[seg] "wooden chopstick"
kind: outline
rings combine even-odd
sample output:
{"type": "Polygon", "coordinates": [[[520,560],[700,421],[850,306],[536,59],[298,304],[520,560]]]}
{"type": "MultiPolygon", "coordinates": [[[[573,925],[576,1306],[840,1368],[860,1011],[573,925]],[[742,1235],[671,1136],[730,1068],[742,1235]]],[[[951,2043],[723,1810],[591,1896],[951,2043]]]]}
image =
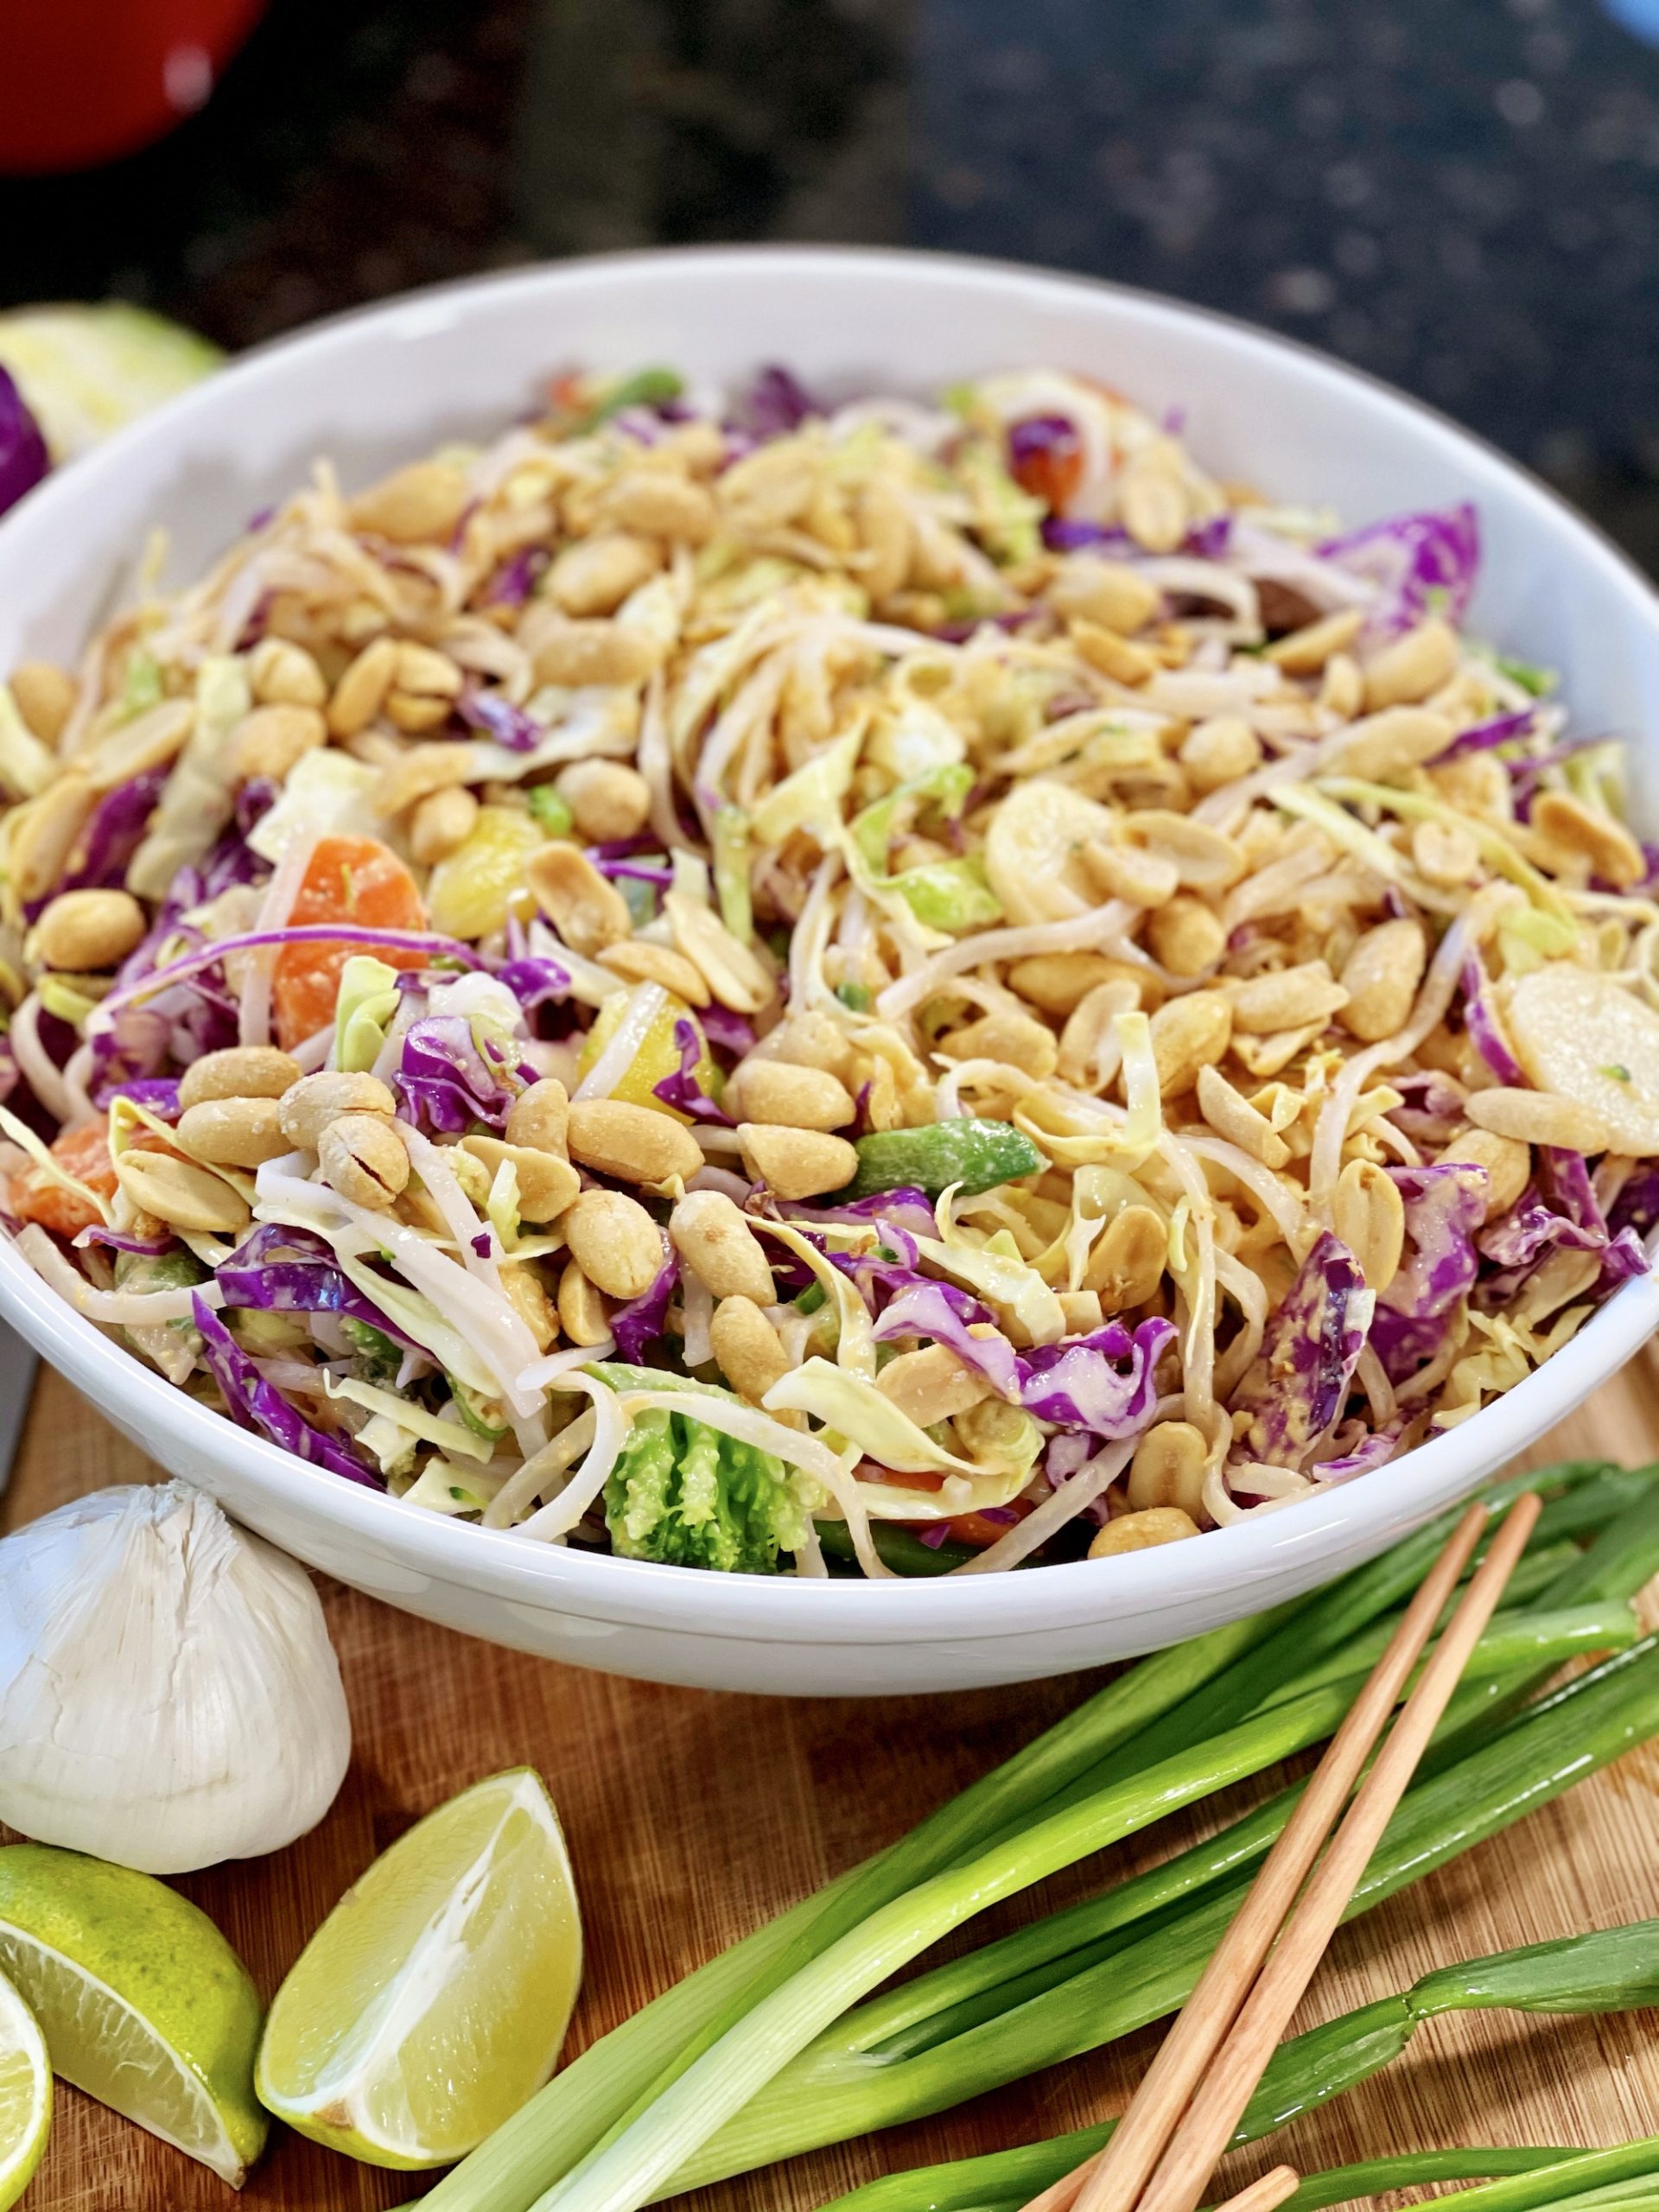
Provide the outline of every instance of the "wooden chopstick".
{"type": "Polygon", "coordinates": [[[1287,2164],[1279,2164],[1214,2209],[1214,2212],[1274,2212],[1274,2209],[1291,2196],[1300,2184],[1298,2171],[1287,2164]]]}
{"type": "Polygon", "coordinates": [[[1311,1778],[1289,1821],[1264,1862],[1242,1906],[1159,2051],[1109,2143],[1096,2157],[1034,2200],[1025,2212],[1131,2212],[1188,2106],[1202,2075],[1232,2026],[1291,1906],[1326,1840],[1487,1524],[1486,1510],[1477,1503],[1465,1514],[1430,1571],[1311,1778]]]}
{"type": "Polygon", "coordinates": [[[1410,1780],[1517,1563],[1541,1508],[1538,1496],[1528,1492],[1512,1507],[1330,1845],[1289,1917],[1267,1963],[1139,2200],[1139,2212],[1195,2212],[1208,2178],[1228,2145],[1410,1780]]]}

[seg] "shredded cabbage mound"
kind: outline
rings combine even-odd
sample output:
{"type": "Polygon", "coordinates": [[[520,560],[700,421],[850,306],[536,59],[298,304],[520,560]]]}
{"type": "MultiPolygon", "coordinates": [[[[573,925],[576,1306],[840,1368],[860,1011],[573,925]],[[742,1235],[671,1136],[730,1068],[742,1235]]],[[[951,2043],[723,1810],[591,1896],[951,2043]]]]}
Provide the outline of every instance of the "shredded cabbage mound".
{"type": "Polygon", "coordinates": [[[1386,1465],[1524,1378],[1647,1260],[1659,1212],[1659,856],[1624,826],[1619,745],[1573,730],[1548,674],[1465,635],[1480,536],[1466,505],[1356,528],[1213,479],[1158,418],[1086,378],[1036,370],[915,398],[817,399],[775,368],[730,398],[688,391],[667,372],[557,379],[539,416],[483,448],[448,447],[350,496],[325,462],[194,585],[163,589],[159,555],[73,670],[22,664],[0,692],[0,1209],[45,1281],[175,1382],[324,1471],[487,1528],[679,1567],[801,1574],[996,1571],[1191,1536],[1386,1465]]]}

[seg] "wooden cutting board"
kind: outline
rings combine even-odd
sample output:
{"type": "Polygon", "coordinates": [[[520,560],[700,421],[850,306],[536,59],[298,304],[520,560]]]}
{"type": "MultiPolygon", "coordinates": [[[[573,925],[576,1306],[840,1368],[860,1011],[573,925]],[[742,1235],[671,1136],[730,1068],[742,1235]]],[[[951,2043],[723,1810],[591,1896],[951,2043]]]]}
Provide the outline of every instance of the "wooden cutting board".
{"type": "MultiPolygon", "coordinates": [[[[883,1843],[1079,1700],[1087,1678],[956,1697],[791,1702],[670,1689],[580,1672],[463,1639],[333,1585],[324,1598],[353,1706],[357,1753],[341,1797],[318,1831],[274,1859],[219,1869],[179,1884],[226,1930],[267,1994],[348,1882],[416,1817],[475,1777],[514,1763],[537,1766],[562,1809],[578,1874],[589,1951],[571,2054],[703,1959],[883,1843]]],[[[1651,2012],[1596,2020],[1488,2014],[1435,2021],[1383,2076],[1229,2164],[1234,2187],[1282,2156],[1305,2171],[1406,2148],[1495,2143],[1599,2145],[1659,2130],[1659,2021],[1651,2012]]],[[[1649,1746],[1342,1932],[1297,2024],[1308,2026],[1465,1956],[1659,1912],[1659,1747],[1649,1746]]],[[[1153,2031],[952,2112],[700,2194],[693,2212],[800,2212],[890,2169],[990,2150],[1070,2129],[1119,2110],[1158,2040],[1153,2031]]],[[[25,2200],[25,2212],[224,2212],[231,2195],[215,2177],[71,2090],[62,2090],[45,2163],[25,2200]]],[[[76,1494],[156,1472],[52,1373],[42,1374],[0,1526],[15,1526],[76,1494]]],[[[279,2131],[240,2201],[253,2212],[365,2212],[409,2201],[411,2179],[357,2165],[279,2131]]],[[[1636,1463],[1659,1452],[1659,1350],[1651,1349],[1531,1454],[1533,1464],[1591,1452],[1636,1463]]],[[[1100,1886],[1099,1869],[1074,1871],[995,1916],[995,1933],[1100,1886]]],[[[1180,1826],[1182,1843],[1214,1822],[1215,1807],[1180,1826]]]]}

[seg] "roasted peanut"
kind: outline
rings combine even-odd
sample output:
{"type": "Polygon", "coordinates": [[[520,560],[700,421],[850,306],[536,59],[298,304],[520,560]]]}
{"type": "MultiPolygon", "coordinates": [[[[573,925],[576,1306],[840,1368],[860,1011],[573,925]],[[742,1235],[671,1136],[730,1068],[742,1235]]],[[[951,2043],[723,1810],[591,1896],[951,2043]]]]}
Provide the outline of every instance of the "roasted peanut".
{"type": "Polygon", "coordinates": [[[389,637],[380,636],[364,647],[340,676],[330,697],[327,711],[327,729],[338,739],[348,739],[366,729],[379,712],[394,679],[397,664],[397,644],[389,637]]]}
{"type": "Polygon", "coordinates": [[[789,1362],[779,1333],[756,1304],[743,1295],[724,1298],[716,1308],[709,1325],[709,1342],[715,1361],[734,1390],[748,1401],[758,1404],[788,1370],[789,1362]]]}
{"type": "Polygon", "coordinates": [[[176,1126],[181,1147],[210,1165],[253,1169],[291,1149],[281,1127],[278,1101],[270,1097],[252,1096],[206,1099],[184,1109],[176,1126]]]}
{"type": "Polygon", "coordinates": [[[650,814],[651,795],[649,785],[636,769],[617,761],[592,759],[572,763],[556,778],[556,789],[570,808],[577,832],[590,842],[599,843],[630,838],[639,831],[650,814]]]}
{"type": "Polygon", "coordinates": [[[327,686],[316,660],[306,648],[280,637],[268,636],[260,640],[248,658],[248,677],[252,697],[260,704],[282,704],[321,709],[327,698],[327,686]]]}
{"type": "Polygon", "coordinates": [[[1398,1186],[1382,1167],[1357,1159],[1344,1167],[1337,1185],[1333,1216],[1334,1232],[1357,1261],[1368,1288],[1379,1294],[1386,1290],[1397,1274],[1403,1251],[1405,1221],[1403,1201],[1398,1186]]]}
{"type": "Polygon", "coordinates": [[[699,545],[707,542],[717,527],[718,515],[715,502],[704,487],[663,468],[639,468],[623,477],[607,493],[603,504],[607,518],[626,531],[699,545]]]}
{"type": "Polygon", "coordinates": [[[567,614],[577,618],[610,615],[633,591],[659,571],[662,562],[661,547],[650,540],[625,531],[596,534],[568,545],[556,558],[548,575],[547,590],[551,601],[567,614]]]}
{"type": "Polygon", "coordinates": [[[1474,877],[1480,865],[1480,850],[1473,836],[1460,824],[1432,820],[1417,823],[1410,836],[1413,862],[1428,882],[1442,887],[1455,887],[1467,883],[1474,877]]]}
{"type": "Polygon", "coordinates": [[[893,1360],[877,1376],[877,1388],[901,1413],[924,1429],[963,1411],[992,1395],[990,1385],[984,1376],[944,1344],[930,1344],[893,1360]]]}
{"type": "Polygon", "coordinates": [[[531,1084],[513,1103],[507,1115],[505,1134],[508,1143],[568,1158],[569,1099],[564,1084],[556,1077],[543,1077],[531,1084]]]}
{"type": "Polygon", "coordinates": [[[1261,743],[1249,722],[1239,715],[1223,715],[1198,723],[1186,734],[1177,756],[1194,791],[1200,797],[1247,775],[1260,765],[1262,756],[1261,743]]]}
{"type": "Polygon", "coordinates": [[[559,1154],[475,1133],[462,1138],[461,1148],[479,1161],[492,1181],[503,1166],[510,1164],[515,1172],[519,1213],[524,1220],[541,1224],[561,1217],[577,1198],[582,1181],[575,1169],[559,1154]]]}
{"type": "Polygon", "coordinates": [[[538,682],[569,688],[641,683],[651,675],[656,664],[657,654],[647,639],[612,621],[569,620],[547,629],[538,639],[531,658],[538,682]]]}
{"type": "Polygon", "coordinates": [[[1585,873],[1625,890],[1644,880],[1648,865],[1639,843],[1623,824],[1570,793],[1552,791],[1540,793],[1533,803],[1529,822],[1534,851],[1557,874],[1585,873]]]}
{"type": "Polygon", "coordinates": [[[1363,609],[1351,608],[1331,613],[1272,641],[1265,649],[1262,657],[1292,675],[1313,675],[1325,669],[1334,655],[1343,652],[1357,638],[1364,620],[1363,609]]]}
{"type": "Polygon", "coordinates": [[[330,1121],[320,1134],[316,1147],[321,1178],[343,1198],[363,1208],[387,1210],[409,1183],[410,1158],[394,1122],[374,1113],[354,1113],[330,1121]]]}
{"type": "Polygon", "coordinates": [[[1494,1219],[1507,1212],[1519,1200],[1532,1176],[1531,1147],[1520,1140],[1482,1128],[1472,1128],[1447,1143],[1439,1157],[1439,1164],[1465,1164],[1480,1167],[1487,1173],[1484,1219],[1494,1219]]]}
{"type": "Polygon", "coordinates": [[[1126,1514],[1109,1522],[1093,1539],[1087,1553],[1090,1559],[1099,1559],[1154,1547],[1199,1535],[1198,1527],[1188,1513],[1173,1506],[1154,1508],[1126,1514]]]}
{"type": "Polygon", "coordinates": [[[593,1171],[638,1184],[659,1184],[676,1175],[685,1179],[696,1174],[703,1164],[702,1149],[685,1125],[660,1110],[613,1098],[578,1098],[569,1105],[567,1141],[570,1157],[593,1171]]]}
{"type": "Polygon", "coordinates": [[[574,1345],[595,1346],[607,1341],[610,1335],[609,1319],[601,1294],[574,1258],[568,1262],[561,1273],[557,1294],[557,1314],[564,1334],[574,1345]]]}
{"type": "Polygon", "coordinates": [[[1160,593],[1137,570],[1127,564],[1079,556],[1063,561],[1049,588],[1048,598],[1056,612],[1067,620],[1084,620],[1127,637],[1141,629],[1155,617],[1162,603],[1160,593]]]}
{"type": "Polygon", "coordinates": [[[239,782],[262,779],[281,783],[306,753],[325,744],[328,732],[322,715],[315,708],[286,703],[275,703],[257,707],[239,722],[232,736],[231,758],[233,774],[239,782]]]}
{"type": "Polygon", "coordinates": [[[1125,978],[1119,978],[1100,984],[1089,993],[1068,1017],[1060,1039],[1058,1067],[1063,1080],[1084,1090],[1099,1093],[1115,1077],[1122,1058],[1116,1027],[1118,1015],[1138,1008],[1138,986],[1125,978]]]}
{"type": "Polygon", "coordinates": [[[212,1099],[278,1099],[302,1078],[301,1066],[289,1054],[269,1046],[229,1047],[203,1056],[191,1064],[180,1079],[179,1101],[182,1110],[212,1099]]]}
{"type": "Polygon", "coordinates": [[[1195,1523],[1203,1510],[1203,1487],[1207,1450],[1205,1435],[1196,1426],[1183,1420],[1159,1422],[1147,1431],[1136,1446],[1126,1484],[1126,1494],[1132,1513],[1164,1507],[1179,1509],[1195,1523]]]}
{"type": "Polygon", "coordinates": [[[47,967],[73,973],[90,973],[115,967],[140,943],[146,931],[144,911],[137,899],[125,891],[86,889],[61,893],[41,912],[33,931],[34,947],[40,959],[47,967]]]}
{"type": "Polygon", "coordinates": [[[1179,885],[1191,891],[1220,891],[1243,875],[1247,861],[1235,842],[1203,821],[1166,809],[1137,809],[1123,816],[1120,830],[1122,839],[1169,861],[1174,867],[1179,885]]]}
{"type": "Polygon", "coordinates": [[[716,1299],[741,1295],[763,1306],[776,1302],[777,1293],[763,1247],[740,1208],[723,1192],[690,1192],[674,1208],[668,1224],[671,1238],[685,1265],[716,1299]]]}
{"type": "Polygon", "coordinates": [[[732,1010],[747,1014],[758,1012],[775,996],[773,979],[755,955],[729,931],[711,908],[683,891],[670,890],[663,901],[677,949],[700,970],[714,998],[732,1010]]]}
{"type": "Polygon", "coordinates": [[[810,1011],[790,1016],[768,1034],[756,1049],[760,1056],[823,1071],[849,1085],[853,1071],[853,1052],[845,1030],[829,1015],[810,1011]]]}
{"type": "Polygon", "coordinates": [[[1348,990],[1333,978],[1325,960],[1314,960],[1286,969],[1267,971],[1228,988],[1237,1027],[1256,1033],[1267,1033],[1325,1020],[1347,1003],[1348,990]]]}
{"type": "Polygon", "coordinates": [[[422,866],[435,866],[459,849],[476,826],[480,809],[474,792],[460,785],[433,791],[416,804],[410,815],[408,833],[410,855],[422,866]]]}
{"type": "Polygon", "coordinates": [[[387,817],[396,817],[433,793],[465,785],[479,778],[477,761],[472,744],[463,741],[432,741],[404,750],[383,772],[372,797],[375,811],[387,817]]]}
{"type": "Polygon", "coordinates": [[[36,661],[20,663],[12,672],[9,685],[21,716],[32,733],[49,747],[55,747],[76,704],[79,691],[73,677],[53,664],[36,661]]]}
{"type": "Polygon", "coordinates": [[[250,1209],[232,1185],[205,1166],[159,1152],[128,1150],[115,1165],[118,1181],[135,1206],[177,1229],[201,1234],[230,1234],[245,1228],[251,1217],[250,1209]]]}
{"type": "Polygon", "coordinates": [[[596,1188],[582,1192],[561,1218],[569,1249],[588,1278],[604,1294],[623,1300],[636,1299],[650,1288],[664,1262],[664,1236],[641,1204],[623,1193],[596,1188]]]}
{"type": "Polygon", "coordinates": [[[1334,751],[1334,765],[1342,773],[1370,780],[1379,780],[1419,766],[1446,749],[1454,735],[1451,723],[1443,716],[1419,707],[1400,706],[1367,715],[1344,733],[1334,751]]]}
{"type": "Polygon", "coordinates": [[[59,775],[35,798],[4,817],[4,826],[10,837],[6,868],[16,899],[25,906],[47,896],[60,879],[76,842],[92,815],[96,797],[86,772],[72,769],[59,775]]]}
{"type": "Polygon", "coordinates": [[[1363,677],[1357,663],[1349,653],[1340,652],[1333,655],[1324,669],[1319,697],[1319,707],[1339,721],[1351,721],[1358,713],[1363,700],[1363,677]]]}
{"type": "Polygon", "coordinates": [[[632,923],[626,902],[574,842],[552,841],[530,854],[524,864],[524,878],[540,908],[573,950],[591,957],[607,947],[632,935],[632,923]]]}
{"type": "Polygon", "coordinates": [[[750,1058],[741,1065],[728,1092],[729,1109],[749,1122],[773,1123],[814,1130],[830,1130],[844,1127],[855,1119],[856,1108],[846,1088],[836,1077],[818,1070],[779,1060],[750,1058]]]}
{"type": "Polygon", "coordinates": [[[709,1005],[710,995],[700,971],[683,955],[671,947],[637,938],[607,947],[597,956],[600,964],[627,980],[656,982],[690,1005],[701,1008],[709,1005]]]}
{"type": "Polygon", "coordinates": [[[1099,1293],[1104,1312],[1112,1315],[1141,1306],[1153,1297],[1163,1275],[1168,1255],[1168,1232],[1162,1217],[1151,1207],[1131,1205],[1115,1216],[1094,1246],[1084,1271],[1082,1287],[1099,1293]]]}
{"type": "Polygon", "coordinates": [[[1136,970],[1102,955],[1085,952],[1036,955],[1014,963],[1008,971],[1008,983],[1020,996],[1054,1015],[1069,1015],[1099,985],[1123,977],[1134,982],[1144,1004],[1146,988],[1153,980],[1148,971],[1136,970]]]}
{"type": "Polygon", "coordinates": [[[1430,618],[1390,644],[1368,662],[1363,671],[1365,706],[1370,713],[1397,706],[1418,704],[1440,690],[1454,674],[1461,651],[1456,633],[1440,618],[1430,618]]]}
{"type": "Polygon", "coordinates": [[[1179,894],[1150,914],[1146,927],[1147,941],[1153,956],[1170,975],[1185,980],[1202,974],[1219,963],[1226,948],[1226,933],[1217,914],[1200,899],[1179,894]]]}
{"type": "Polygon", "coordinates": [[[560,1333],[557,1311],[533,1264],[525,1262],[503,1266],[500,1275],[502,1291],[528,1328],[538,1351],[547,1352],[560,1333]]]}
{"type": "Polygon", "coordinates": [[[1522,1088],[1495,1086],[1470,1093],[1464,1109],[1478,1128],[1530,1145],[1543,1145],[1588,1154],[1599,1153],[1609,1147],[1609,1133],[1602,1116],[1592,1108],[1573,1099],[1522,1088]]]}
{"type": "Polygon", "coordinates": [[[448,463],[427,460],[403,467],[360,493],[352,503],[350,512],[353,527],[399,543],[447,541],[453,536],[471,497],[465,471],[448,463]]]}
{"type": "Polygon", "coordinates": [[[1117,512],[1122,526],[1143,550],[1154,554],[1172,553],[1181,543],[1192,519],[1192,504],[1179,471],[1178,460],[1169,447],[1162,441],[1134,455],[1123,468],[1117,486],[1117,512]]]}
{"type": "Polygon", "coordinates": [[[737,1130],[744,1165],[753,1180],[764,1183],[775,1197],[787,1201],[802,1200],[842,1188],[855,1173],[859,1157],[853,1145],[844,1139],[824,1133],[785,1128],[772,1125],[744,1123],[737,1130]]]}
{"type": "Polygon", "coordinates": [[[1138,907],[1155,908],[1176,894],[1181,877],[1173,860],[1133,844],[1115,844],[1096,838],[1084,845],[1079,858],[1085,874],[1103,898],[1121,899],[1138,907]]]}
{"type": "Polygon", "coordinates": [[[1266,1116],[1242,1096],[1213,1065],[1199,1069],[1196,1088],[1198,1106],[1205,1122],[1222,1137],[1238,1146],[1270,1169],[1276,1170],[1286,1165],[1291,1156],[1289,1147],[1266,1116]]]}
{"type": "Polygon", "coordinates": [[[389,1118],[395,1113],[396,1100],[386,1085],[371,1074],[322,1071],[299,1077],[280,1097],[281,1128],[292,1144],[317,1151],[321,1136],[330,1122],[346,1116],[377,1115],[389,1118]]]}
{"type": "Polygon", "coordinates": [[[1160,665],[1156,653],[1103,626],[1084,620],[1074,620],[1070,626],[1070,639],[1080,657],[1090,666],[1120,685],[1130,688],[1147,683],[1160,665]]]}
{"type": "Polygon", "coordinates": [[[1058,1065],[1059,1044],[1046,1025],[1017,1011],[1000,1007],[939,1038],[936,1049],[938,1057],[958,1062],[985,1058],[1020,1067],[1041,1080],[1053,1073],[1058,1065]]]}
{"type": "Polygon", "coordinates": [[[1409,1017],[1427,959],[1427,938],[1420,922],[1402,918],[1378,925],[1361,937],[1344,963],[1340,981],[1349,997],[1339,1013],[1344,1027],[1363,1041],[1375,1042],[1397,1033],[1409,1017]]]}
{"type": "Polygon", "coordinates": [[[1179,1097],[1192,1087],[1201,1066],[1217,1064],[1224,1057],[1232,1033],[1234,1014],[1227,996],[1218,990],[1203,989],[1166,1002],[1150,1019],[1150,1035],[1160,1090],[1165,1098],[1179,1097]]]}

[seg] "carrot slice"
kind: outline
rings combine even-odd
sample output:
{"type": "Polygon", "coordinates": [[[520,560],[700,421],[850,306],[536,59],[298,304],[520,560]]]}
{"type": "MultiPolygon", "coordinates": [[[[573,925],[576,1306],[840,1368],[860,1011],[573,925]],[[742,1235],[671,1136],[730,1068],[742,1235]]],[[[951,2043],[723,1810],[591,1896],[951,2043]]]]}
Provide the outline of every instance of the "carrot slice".
{"type": "MultiPolygon", "coordinates": [[[[374,928],[421,930],[427,926],[426,907],[414,879],[401,860],[379,840],[334,835],[318,841],[289,918],[294,926],[351,922],[374,928]]],[[[288,1051],[333,1021],[341,972],[356,950],[372,950],[394,968],[417,968],[424,964],[424,954],[359,946],[346,940],[335,944],[315,942],[284,946],[275,964],[272,991],[276,1041],[288,1051]]]]}
{"type": "MultiPolygon", "coordinates": [[[[67,1239],[102,1218],[87,1203],[35,1166],[16,1174],[11,1184],[12,1211],[22,1222],[33,1222],[67,1239]]],[[[108,1146],[105,1123],[88,1122],[60,1135],[50,1147],[51,1154],[65,1172],[105,1198],[113,1196],[118,1184],[108,1146]]]]}

